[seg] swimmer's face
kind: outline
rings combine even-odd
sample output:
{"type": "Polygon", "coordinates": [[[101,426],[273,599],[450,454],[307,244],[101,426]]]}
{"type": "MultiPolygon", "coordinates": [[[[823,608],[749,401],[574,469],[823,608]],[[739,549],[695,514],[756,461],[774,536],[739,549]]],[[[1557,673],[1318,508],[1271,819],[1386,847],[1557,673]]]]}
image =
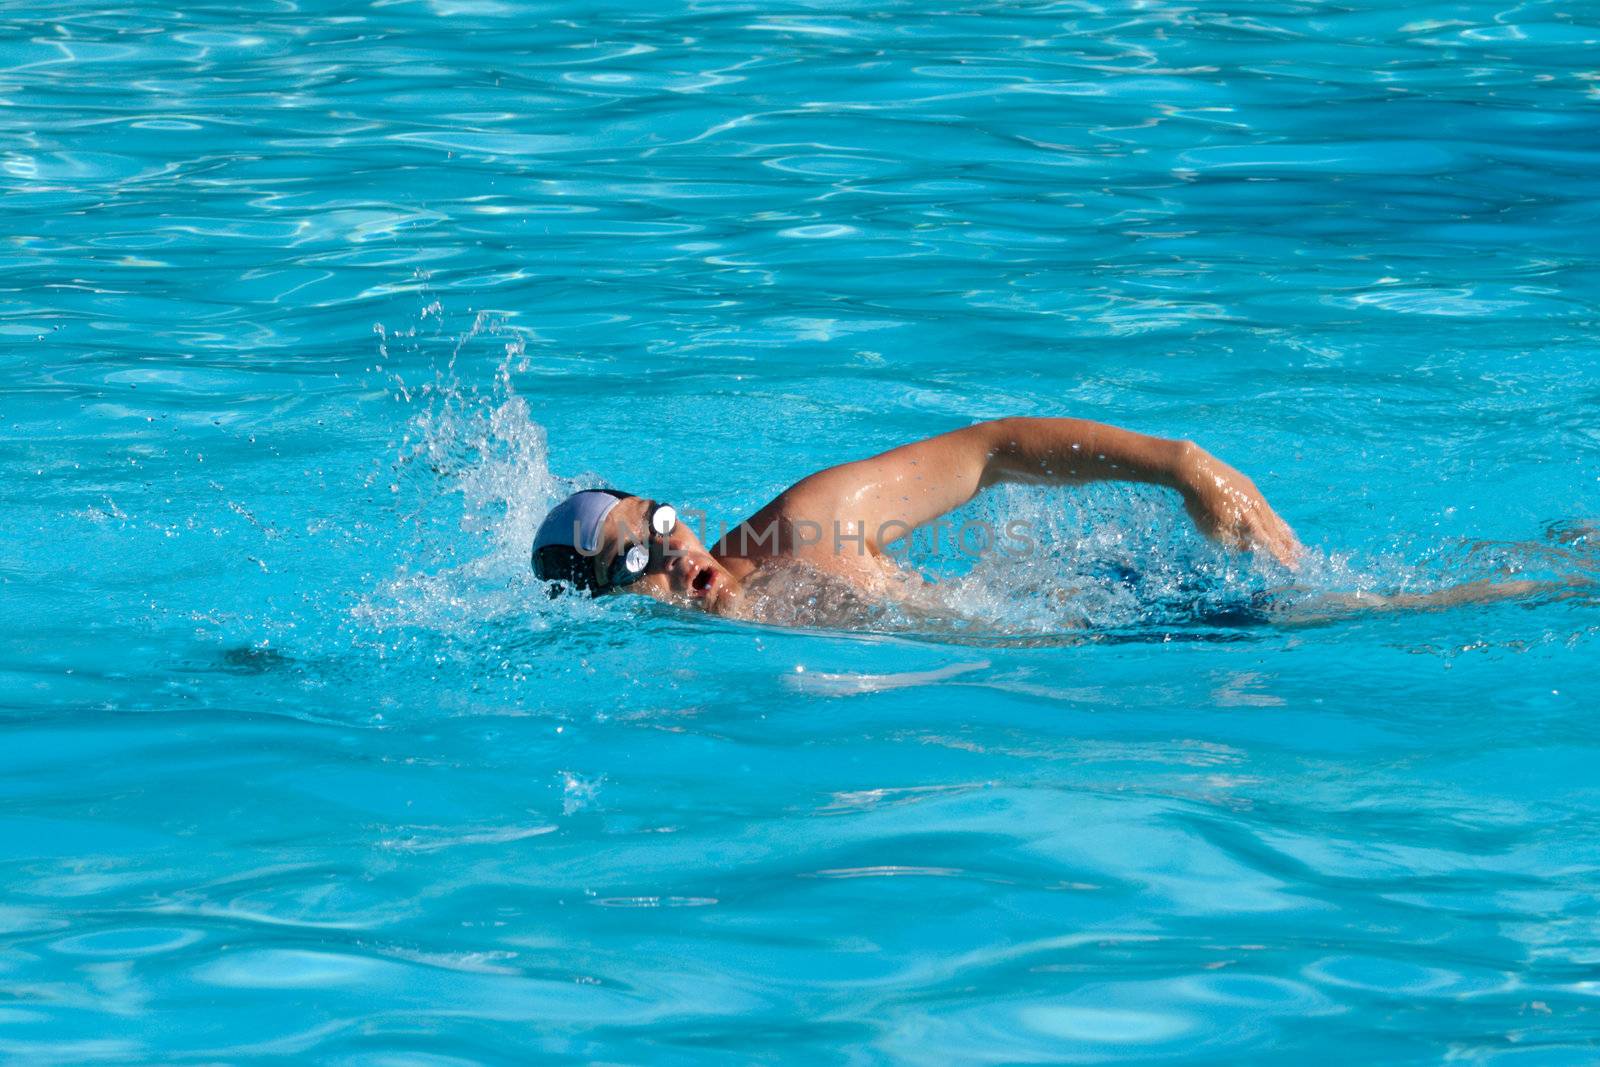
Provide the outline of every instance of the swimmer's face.
{"type": "MultiPolygon", "coordinates": [[[[667,537],[660,566],[633,583],[617,588],[617,592],[641,593],[671,604],[716,612],[728,605],[737,594],[736,583],[731,574],[713,558],[687,522],[681,518],[676,527],[667,537]]],[[[648,544],[648,515],[658,502],[634,496],[623,501],[607,516],[603,542],[597,561],[600,574],[631,544],[648,544]]]]}

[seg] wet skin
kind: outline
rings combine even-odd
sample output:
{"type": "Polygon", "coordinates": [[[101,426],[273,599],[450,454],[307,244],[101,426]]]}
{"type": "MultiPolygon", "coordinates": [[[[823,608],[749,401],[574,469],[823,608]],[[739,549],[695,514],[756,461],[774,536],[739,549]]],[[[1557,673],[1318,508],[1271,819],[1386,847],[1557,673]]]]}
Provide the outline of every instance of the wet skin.
{"type": "MultiPolygon", "coordinates": [[[[744,586],[757,572],[797,561],[869,588],[895,567],[887,546],[966,503],[988,486],[1005,483],[1075,485],[1107,480],[1153,483],[1177,490],[1197,529],[1232,549],[1263,551],[1289,568],[1295,566],[1302,550],[1293,533],[1247,477],[1191,442],[1156,438],[1085,420],[1016,418],[981,423],[818,472],[788,488],[708,549],[685,521],[667,537],[661,565],[620,591],[645,594],[674,605],[737,616],[744,586]]],[[[645,543],[652,500],[636,497],[623,501],[608,516],[595,566],[600,575],[629,543],[645,543]]]]}

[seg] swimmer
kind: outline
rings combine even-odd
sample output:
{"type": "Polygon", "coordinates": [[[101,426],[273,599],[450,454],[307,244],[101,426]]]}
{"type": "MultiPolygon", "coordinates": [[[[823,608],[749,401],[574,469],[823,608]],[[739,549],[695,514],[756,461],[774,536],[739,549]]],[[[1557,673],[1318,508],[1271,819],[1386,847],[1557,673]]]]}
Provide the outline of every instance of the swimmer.
{"type": "Polygon", "coordinates": [[[747,617],[746,593],[755,588],[772,589],[774,576],[798,566],[863,595],[879,595],[902,575],[888,549],[968,502],[987,487],[1006,483],[1069,486],[1105,481],[1148,483],[1176,490],[1197,529],[1228,548],[1263,553],[1292,570],[1303,554],[1299,541],[1249,478],[1192,442],[1154,437],[1090,421],[1062,418],[1007,418],[981,423],[897,447],[882,454],[822,470],[796,482],[708,548],[669,503],[608,489],[582,490],[557,505],[541,523],[532,545],[532,568],[556,596],[567,587],[598,596],[621,592],[641,593],[674,605],[734,617],[747,617]]]}

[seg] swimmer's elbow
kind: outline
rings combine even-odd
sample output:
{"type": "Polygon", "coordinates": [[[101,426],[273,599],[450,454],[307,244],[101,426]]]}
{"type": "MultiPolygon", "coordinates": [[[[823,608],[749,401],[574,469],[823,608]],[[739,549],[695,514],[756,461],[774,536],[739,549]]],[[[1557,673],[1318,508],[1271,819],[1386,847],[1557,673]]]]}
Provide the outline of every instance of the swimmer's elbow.
{"type": "Polygon", "coordinates": [[[968,429],[978,447],[974,457],[981,465],[979,488],[985,488],[1017,479],[1024,474],[1019,461],[1024,453],[1024,442],[1028,434],[1027,420],[1019,417],[1006,417],[976,424],[968,429]]]}

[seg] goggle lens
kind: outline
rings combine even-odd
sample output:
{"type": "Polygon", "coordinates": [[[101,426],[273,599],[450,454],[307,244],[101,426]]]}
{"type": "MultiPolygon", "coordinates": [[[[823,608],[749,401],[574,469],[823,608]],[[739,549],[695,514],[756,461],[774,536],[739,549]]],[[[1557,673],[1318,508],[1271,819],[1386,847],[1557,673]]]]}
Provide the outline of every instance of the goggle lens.
{"type": "Polygon", "coordinates": [[[631,584],[644,576],[653,566],[658,567],[665,554],[665,538],[675,530],[677,525],[677,514],[675,508],[666,504],[659,504],[653,508],[648,518],[648,524],[652,534],[648,544],[630,544],[611,564],[605,588],[615,588],[631,584]]]}

